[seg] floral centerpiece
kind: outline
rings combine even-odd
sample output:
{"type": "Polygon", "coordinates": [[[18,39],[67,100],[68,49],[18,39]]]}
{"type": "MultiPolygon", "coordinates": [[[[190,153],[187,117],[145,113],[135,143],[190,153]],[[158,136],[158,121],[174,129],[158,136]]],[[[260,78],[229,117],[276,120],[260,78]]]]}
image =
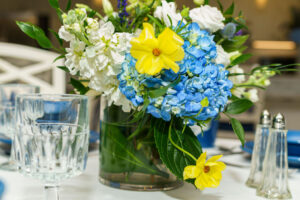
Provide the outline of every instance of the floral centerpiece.
{"type": "Polygon", "coordinates": [[[212,119],[217,119],[222,111],[229,119],[234,131],[244,145],[244,131],[242,125],[234,116],[248,110],[258,98],[257,89],[270,85],[269,77],[287,69],[278,64],[266,66],[256,66],[248,73],[238,66],[252,56],[243,52],[249,35],[244,35],[242,30],[247,28],[241,11],[238,16],[234,16],[234,4],[225,10],[218,0],[219,8],[209,6],[209,0],[195,1],[195,8],[184,7],[177,11],[175,2],[162,0],[118,0],[118,9],[116,13],[108,0],[103,0],[104,16],[86,5],[77,4],[75,9],[70,9],[70,0],[65,10],[61,9],[58,0],[49,0],[50,5],[56,10],[62,25],[58,32],[51,31],[58,41],[59,47],[53,45],[42,30],[36,26],[25,22],[16,22],[22,31],[38,42],[41,47],[58,51],[61,55],[56,59],[65,59],[65,66],[58,66],[72,75],[71,82],[77,93],[91,95],[102,95],[101,110],[100,181],[108,185],[129,189],[170,189],[176,187],[184,180],[193,184],[200,189],[218,186],[222,176],[221,171],[225,169],[225,164],[219,161],[221,156],[213,156],[206,161],[206,152],[202,153],[201,145],[189,126],[196,125],[203,129],[212,119]],[[63,41],[67,41],[67,48],[64,47],[63,41]],[[142,177],[148,177],[146,182],[142,177]]]}

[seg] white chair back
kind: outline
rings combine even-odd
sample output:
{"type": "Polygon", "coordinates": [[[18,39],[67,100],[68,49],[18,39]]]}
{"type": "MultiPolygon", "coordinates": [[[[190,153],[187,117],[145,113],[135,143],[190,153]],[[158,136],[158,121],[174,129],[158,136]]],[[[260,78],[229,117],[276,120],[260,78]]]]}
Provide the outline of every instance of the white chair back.
{"type": "Polygon", "coordinates": [[[54,59],[59,55],[55,53],[49,51],[27,46],[16,44],[6,43],[0,42],[0,83],[6,83],[19,82],[39,86],[41,93],[65,93],[66,88],[65,77],[65,72],[55,67],[63,65],[61,60],[53,63],[54,59]]]}

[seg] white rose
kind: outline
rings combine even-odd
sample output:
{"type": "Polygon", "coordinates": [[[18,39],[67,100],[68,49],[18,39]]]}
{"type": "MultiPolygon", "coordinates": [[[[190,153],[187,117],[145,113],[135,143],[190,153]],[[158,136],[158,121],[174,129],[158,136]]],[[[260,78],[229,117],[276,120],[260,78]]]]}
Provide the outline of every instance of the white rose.
{"type": "Polygon", "coordinates": [[[219,64],[223,64],[226,68],[230,63],[230,58],[229,54],[225,51],[221,45],[217,45],[216,48],[217,46],[217,54],[216,63],[219,64]]]}
{"type": "Polygon", "coordinates": [[[199,24],[200,28],[205,29],[213,33],[214,32],[218,31],[219,29],[223,29],[225,25],[224,24],[223,22],[225,19],[223,15],[216,7],[212,7],[208,5],[205,5],[200,7],[192,9],[189,14],[192,21],[198,23],[198,26],[199,24]]]}
{"type": "Polygon", "coordinates": [[[170,27],[171,26],[171,22],[172,20],[172,25],[175,26],[177,26],[178,22],[183,19],[182,18],[181,14],[176,12],[176,4],[173,2],[171,2],[169,3],[164,0],[162,2],[162,6],[158,6],[155,11],[154,14],[154,16],[165,22],[164,23],[168,26],[166,27],[170,27]],[[171,19],[171,21],[169,20],[171,19]]]}
{"type": "MultiPolygon", "coordinates": [[[[240,84],[244,82],[245,80],[245,75],[238,75],[234,76],[230,76],[229,79],[230,80],[234,83],[232,84],[240,84]]],[[[238,73],[239,74],[244,73],[244,70],[237,65],[233,66],[233,67],[229,69],[230,73],[234,74],[238,73]]]]}

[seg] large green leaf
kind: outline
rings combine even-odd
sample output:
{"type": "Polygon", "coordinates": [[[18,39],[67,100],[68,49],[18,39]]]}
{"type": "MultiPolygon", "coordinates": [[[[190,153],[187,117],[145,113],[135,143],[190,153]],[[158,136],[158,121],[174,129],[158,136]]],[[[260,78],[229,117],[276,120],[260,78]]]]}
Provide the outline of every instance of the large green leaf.
{"type": "Polygon", "coordinates": [[[133,145],[132,141],[128,141],[126,137],[122,134],[122,130],[120,127],[102,122],[101,127],[102,125],[101,132],[101,144],[100,148],[101,154],[101,170],[112,173],[138,172],[149,174],[159,175],[164,177],[168,177],[168,174],[159,170],[151,160],[146,159],[146,155],[141,151],[135,149],[133,145]]]}
{"type": "Polygon", "coordinates": [[[51,42],[45,34],[43,30],[37,26],[30,23],[18,21],[16,23],[23,32],[27,35],[33,39],[35,39],[41,47],[49,49],[53,47],[52,43],[51,42]]]}
{"type": "MultiPolygon", "coordinates": [[[[185,167],[189,165],[195,165],[195,160],[181,151],[172,144],[168,137],[168,132],[170,123],[166,122],[162,120],[156,120],[153,124],[154,128],[154,132],[155,142],[161,159],[164,163],[170,170],[174,174],[180,179],[183,179],[183,172],[185,167]]],[[[182,120],[176,119],[171,129],[171,137],[174,142],[178,146],[191,154],[196,158],[198,158],[202,152],[201,146],[197,138],[189,127],[188,127],[182,132],[183,127],[182,120]]]]}
{"type": "Polygon", "coordinates": [[[79,80],[72,78],[71,77],[70,82],[75,89],[79,91],[78,92],[82,95],[86,94],[89,90],[89,87],[84,86],[79,80]]]}
{"type": "Polygon", "coordinates": [[[229,16],[233,15],[235,7],[234,1],[231,5],[224,13],[225,16],[229,16]]]}
{"type": "Polygon", "coordinates": [[[234,66],[242,63],[246,61],[252,57],[252,54],[244,54],[240,56],[236,58],[236,59],[231,62],[231,65],[234,66]]]}
{"type": "Polygon", "coordinates": [[[244,35],[242,36],[236,36],[231,40],[230,41],[228,40],[224,41],[222,44],[223,47],[226,52],[231,52],[236,51],[236,50],[241,48],[242,46],[247,40],[249,36],[250,35],[244,35]]]}
{"type": "Polygon", "coordinates": [[[226,108],[225,113],[230,114],[239,114],[244,112],[251,108],[253,105],[253,104],[250,100],[246,99],[238,99],[229,104],[228,105],[226,108]]]}
{"type": "Polygon", "coordinates": [[[245,140],[245,136],[244,129],[242,125],[238,120],[234,118],[230,118],[230,121],[235,134],[237,135],[243,146],[244,146],[245,140]]]}
{"type": "Polygon", "coordinates": [[[48,0],[48,1],[52,8],[53,7],[54,9],[58,9],[59,7],[59,5],[58,0],[48,0]]]}

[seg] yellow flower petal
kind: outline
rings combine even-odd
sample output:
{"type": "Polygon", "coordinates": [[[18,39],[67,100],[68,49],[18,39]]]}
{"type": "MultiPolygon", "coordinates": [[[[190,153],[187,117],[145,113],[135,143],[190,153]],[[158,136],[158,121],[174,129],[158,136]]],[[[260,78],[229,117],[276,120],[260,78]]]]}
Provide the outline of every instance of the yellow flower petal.
{"type": "MultiPolygon", "coordinates": [[[[221,171],[225,169],[226,165],[222,162],[218,161],[217,160],[222,157],[221,155],[215,156],[214,156],[206,161],[206,152],[205,152],[200,155],[200,156],[196,162],[196,168],[198,169],[197,172],[199,171],[199,175],[196,178],[195,183],[194,181],[195,186],[201,190],[202,190],[208,187],[214,188],[219,186],[220,182],[222,178],[222,174],[221,171]]],[[[196,170],[194,167],[189,170],[196,170]]],[[[188,175],[184,174],[186,178],[188,175]]]]}
{"type": "Polygon", "coordinates": [[[136,68],[138,72],[143,74],[145,73],[150,75],[154,75],[160,72],[164,65],[162,61],[157,58],[154,57],[150,54],[146,54],[138,60],[136,64],[136,68]]]}
{"type": "Polygon", "coordinates": [[[167,55],[171,60],[175,61],[179,61],[183,59],[184,57],[184,51],[182,47],[183,43],[184,45],[184,40],[180,37],[174,32],[171,29],[167,28],[158,36],[159,49],[161,49],[163,54],[167,55]]]}
{"type": "Polygon", "coordinates": [[[215,155],[217,156],[212,156],[211,158],[206,161],[208,162],[214,162],[220,159],[223,155],[215,155]]]}
{"type": "Polygon", "coordinates": [[[203,168],[206,160],[206,152],[205,152],[201,154],[196,163],[197,167],[199,167],[203,168]]]}
{"type": "Polygon", "coordinates": [[[176,73],[178,72],[180,68],[179,68],[178,64],[169,59],[167,56],[161,55],[161,57],[163,60],[165,64],[165,68],[167,69],[171,69],[170,68],[176,73]]]}
{"type": "Polygon", "coordinates": [[[189,179],[193,179],[199,176],[200,174],[201,173],[199,168],[193,165],[189,165],[191,166],[186,166],[184,169],[184,171],[183,176],[184,180],[189,179]]]}
{"type": "Polygon", "coordinates": [[[136,38],[132,38],[131,43],[132,47],[130,52],[133,57],[138,60],[136,64],[136,70],[140,73],[151,75],[155,75],[159,73],[163,69],[172,69],[176,74],[180,69],[176,61],[181,61],[184,57],[184,51],[182,47],[183,43],[184,43],[183,39],[174,32],[171,29],[167,28],[159,35],[158,40],[155,36],[154,29],[152,25],[148,23],[144,23],[143,26],[144,28],[141,34],[136,38]]]}
{"type": "Polygon", "coordinates": [[[206,183],[204,178],[200,176],[197,178],[196,179],[194,183],[197,188],[201,190],[204,190],[205,189],[207,184],[206,183]]]}

